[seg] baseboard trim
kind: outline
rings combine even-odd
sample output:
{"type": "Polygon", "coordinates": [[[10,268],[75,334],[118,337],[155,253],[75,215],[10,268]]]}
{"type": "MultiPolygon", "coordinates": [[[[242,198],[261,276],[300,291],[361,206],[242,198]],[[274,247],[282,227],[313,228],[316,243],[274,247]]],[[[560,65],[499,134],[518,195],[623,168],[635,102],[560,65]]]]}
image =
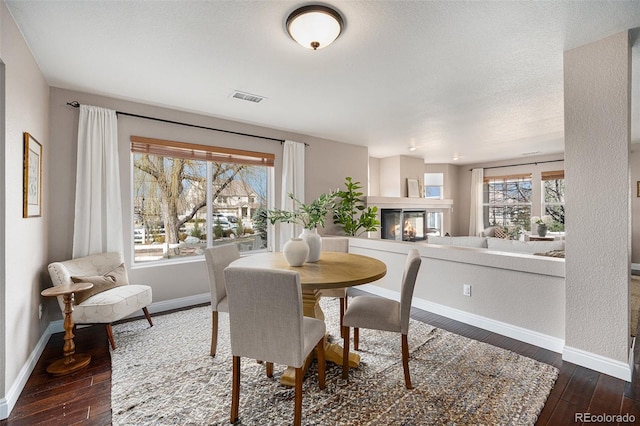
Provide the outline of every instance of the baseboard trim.
{"type": "Polygon", "coordinates": [[[45,330],[25,363],[4,398],[0,399],[0,419],[6,419],[9,415],[14,407],[23,389],[45,348],[52,334],[56,333],[63,330],[63,320],[58,320],[50,323],[45,330]]]}
{"type": "MultiPolygon", "coordinates": [[[[579,349],[567,346],[565,346],[562,356],[563,361],[567,361],[614,377],[626,381],[630,383],[633,369],[632,364],[615,360],[579,349]]],[[[633,359],[632,353],[629,360],[633,359]]]]}
{"type": "MultiPolygon", "coordinates": [[[[562,339],[485,317],[460,310],[414,297],[411,306],[439,315],[496,333],[558,353],[563,353],[564,345],[564,340],[562,339]]],[[[395,300],[399,300],[399,293],[391,290],[368,284],[357,287],[365,291],[395,300]]]]}
{"type": "MultiPolygon", "coordinates": [[[[210,303],[211,299],[210,293],[204,293],[165,301],[155,302],[148,306],[148,311],[152,314],[193,306],[201,304],[210,303]]],[[[141,311],[138,311],[124,318],[127,319],[141,317],[141,311]]]]}

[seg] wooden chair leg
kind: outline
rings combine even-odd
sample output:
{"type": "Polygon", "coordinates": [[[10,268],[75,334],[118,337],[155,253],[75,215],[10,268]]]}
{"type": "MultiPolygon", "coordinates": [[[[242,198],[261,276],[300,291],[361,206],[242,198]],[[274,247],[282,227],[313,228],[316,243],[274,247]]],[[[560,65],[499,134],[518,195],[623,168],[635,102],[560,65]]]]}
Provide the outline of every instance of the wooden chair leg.
{"type": "Polygon", "coordinates": [[[150,327],[153,327],[153,323],[151,317],[147,308],[148,307],[143,307],[145,308],[142,308],[144,314],[146,318],[150,325],[150,327]]]}
{"type": "Polygon", "coordinates": [[[106,329],[109,341],[113,350],[117,349],[116,348],[116,347],[113,335],[111,324],[106,324],[106,329]]]}
{"type": "Polygon", "coordinates": [[[340,320],[340,327],[341,337],[345,337],[343,335],[343,321],[344,313],[346,309],[346,298],[340,298],[340,308],[339,312],[340,320]]]}
{"type": "Polygon", "coordinates": [[[404,371],[405,385],[407,389],[413,389],[410,376],[408,360],[409,360],[409,352],[407,335],[402,333],[402,357],[403,367],[404,371]]]}
{"type": "Polygon", "coordinates": [[[273,376],[274,364],[271,362],[266,362],[266,373],[267,377],[272,378],[273,376]]]}
{"type": "Polygon", "coordinates": [[[294,426],[301,426],[302,398],[302,393],[303,373],[304,375],[303,367],[299,367],[295,369],[295,395],[294,418],[294,426]]]}
{"type": "Polygon", "coordinates": [[[359,328],[354,328],[354,350],[359,350],[359,328]]]}
{"type": "Polygon", "coordinates": [[[218,323],[218,312],[216,311],[212,311],[212,332],[211,343],[210,356],[215,357],[217,349],[217,345],[218,323]]]}
{"type": "Polygon", "coordinates": [[[343,329],[343,364],[342,379],[348,379],[349,365],[349,327],[344,326],[343,329]]]}
{"type": "Polygon", "coordinates": [[[317,350],[318,372],[318,381],[320,389],[325,389],[326,385],[326,379],[325,381],[326,376],[325,361],[325,337],[323,336],[317,345],[317,350]]]}
{"type": "Polygon", "coordinates": [[[239,405],[240,383],[240,356],[233,356],[233,362],[232,385],[232,398],[231,411],[230,422],[235,423],[238,419],[239,405]]]}

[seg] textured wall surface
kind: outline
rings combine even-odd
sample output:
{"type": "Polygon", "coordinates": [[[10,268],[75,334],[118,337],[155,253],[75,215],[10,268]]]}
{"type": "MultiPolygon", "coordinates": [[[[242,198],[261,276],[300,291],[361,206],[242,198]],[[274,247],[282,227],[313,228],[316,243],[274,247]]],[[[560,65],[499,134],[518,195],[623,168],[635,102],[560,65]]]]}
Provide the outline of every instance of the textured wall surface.
{"type": "Polygon", "coordinates": [[[591,44],[565,52],[565,179],[567,194],[566,213],[571,219],[567,225],[566,252],[566,346],[585,351],[626,363],[629,349],[628,322],[628,285],[630,269],[630,201],[629,178],[630,92],[630,53],[628,33],[623,32],[591,44]]]}

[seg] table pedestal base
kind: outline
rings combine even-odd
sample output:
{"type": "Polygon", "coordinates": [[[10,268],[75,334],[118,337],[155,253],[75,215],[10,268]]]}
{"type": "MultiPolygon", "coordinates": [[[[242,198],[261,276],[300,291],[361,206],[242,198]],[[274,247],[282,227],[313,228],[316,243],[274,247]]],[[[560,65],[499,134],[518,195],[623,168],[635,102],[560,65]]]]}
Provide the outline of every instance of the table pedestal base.
{"type": "MultiPolygon", "coordinates": [[[[316,289],[312,290],[303,290],[302,294],[304,315],[310,317],[324,320],[325,318],[319,303],[320,297],[320,291],[316,289]]],[[[325,357],[327,362],[331,362],[341,366],[343,363],[343,347],[337,344],[328,342],[328,338],[325,338],[325,357]]],[[[287,367],[281,378],[281,384],[292,387],[295,386],[295,368],[291,367],[287,367]]],[[[360,355],[350,352],[349,355],[349,368],[358,368],[360,360],[360,355]]],[[[305,362],[304,367],[305,373],[312,361],[316,358],[315,353],[312,353],[305,362]]]]}
{"type": "Polygon", "coordinates": [[[82,354],[74,354],[71,362],[67,363],[68,361],[67,357],[62,358],[57,360],[50,364],[47,368],[47,372],[55,376],[66,375],[74,372],[86,366],[90,363],[91,357],[89,354],[80,353],[82,354]]]}

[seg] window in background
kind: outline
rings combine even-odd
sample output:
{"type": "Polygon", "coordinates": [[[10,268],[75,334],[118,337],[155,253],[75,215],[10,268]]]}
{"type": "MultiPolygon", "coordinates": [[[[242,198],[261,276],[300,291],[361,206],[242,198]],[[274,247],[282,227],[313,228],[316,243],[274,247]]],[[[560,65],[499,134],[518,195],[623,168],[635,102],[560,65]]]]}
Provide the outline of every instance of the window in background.
{"type": "Polygon", "coordinates": [[[424,177],[425,185],[425,198],[434,199],[443,199],[443,187],[444,177],[443,173],[425,173],[424,177]]]}
{"type": "Polygon", "coordinates": [[[565,208],[564,210],[565,196],[564,170],[556,171],[542,172],[543,196],[543,208],[544,214],[552,217],[553,221],[548,227],[549,231],[554,232],[564,232],[565,228],[565,208]]]}
{"type": "Polygon", "coordinates": [[[241,251],[261,250],[267,247],[266,222],[261,214],[267,207],[267,190],[274,159],[273,155],[230,149],[151,139],[132,136],[133,178],[133,228],[134,262],[145,262],[202,255],[205,247],[232,242],[236,243],[241,251]]]}
{"type": "Polygon", "coordinates": [[[512,238],[518,238],[518,233],[523,230],[530,231],[532,182],[531,178],[531,174],[522,174],[497,177],[484,177],[484,215],[485,227],[494,226],[501,226],[507,228],[512,238]]]}

